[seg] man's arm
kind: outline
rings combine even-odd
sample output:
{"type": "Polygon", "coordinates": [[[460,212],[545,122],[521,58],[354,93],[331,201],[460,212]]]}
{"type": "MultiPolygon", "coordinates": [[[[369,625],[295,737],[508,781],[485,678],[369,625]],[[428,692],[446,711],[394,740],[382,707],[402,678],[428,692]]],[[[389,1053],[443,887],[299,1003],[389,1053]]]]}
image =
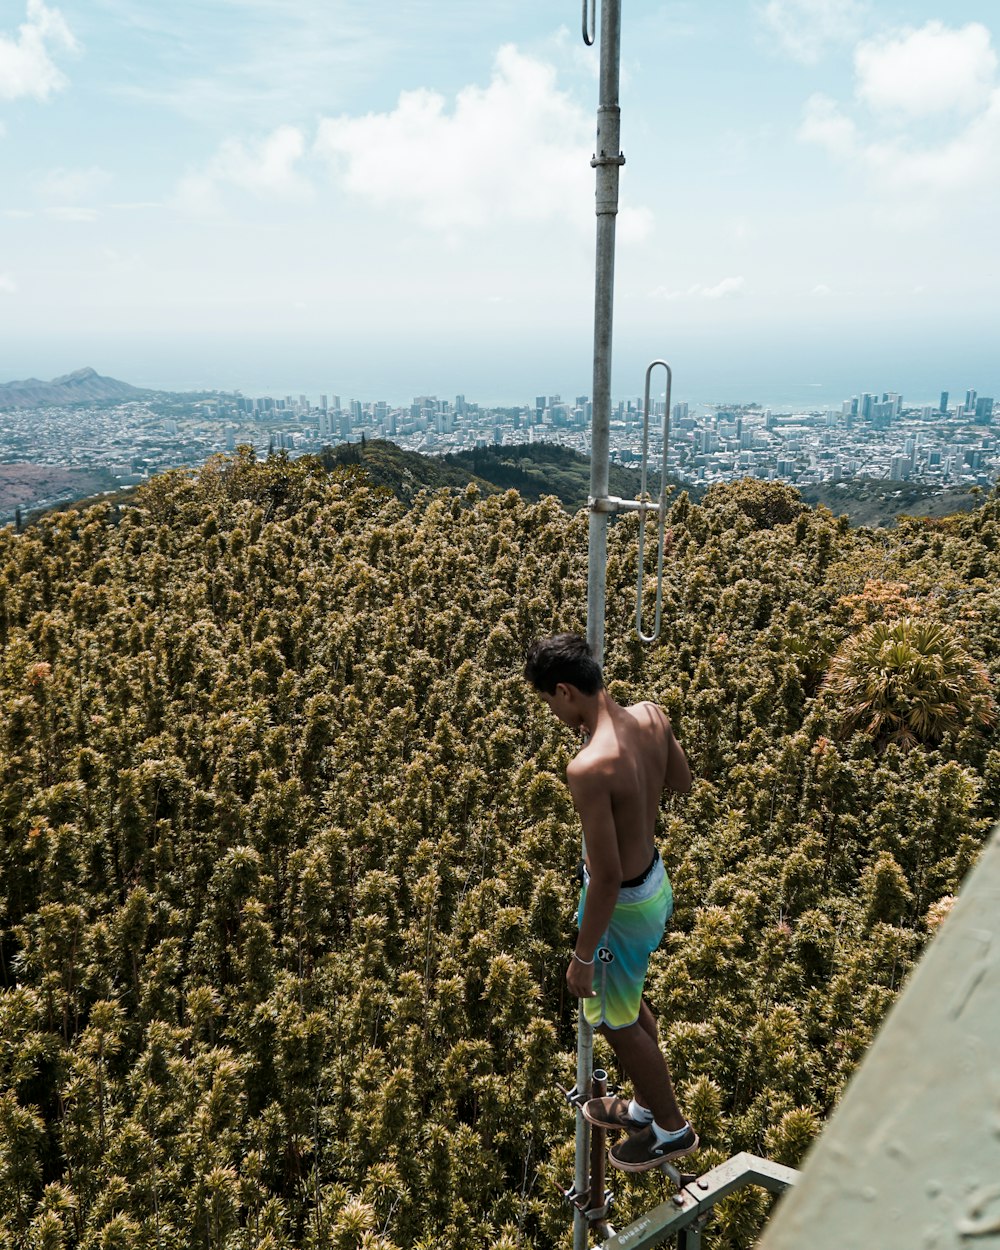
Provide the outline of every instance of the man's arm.
{"type": "Polygon", "coordinates": [[[685,794],[690,792],[692,782],[690,770],[685,754],[674,734],[670,720],[660,709],[665,724],[668,752],[667,763],[664,782],[665,788],[685,794]]]}
{"type": "Polygon", "coordinates": [[[575,760],[569,766],[567,778],[572,798],[582,824],[589,866],[590,882],[586,892],[585,904],[575,949],[579,959],[572,959],[567,974],[568,986],[577,997],[592,997],[593,968],[579,961],[593,961],[599,940],[606,930],[619,895],[622,875],[617,835],[610,795],[610,781],[601,765],[582,765],[575,760]]]}

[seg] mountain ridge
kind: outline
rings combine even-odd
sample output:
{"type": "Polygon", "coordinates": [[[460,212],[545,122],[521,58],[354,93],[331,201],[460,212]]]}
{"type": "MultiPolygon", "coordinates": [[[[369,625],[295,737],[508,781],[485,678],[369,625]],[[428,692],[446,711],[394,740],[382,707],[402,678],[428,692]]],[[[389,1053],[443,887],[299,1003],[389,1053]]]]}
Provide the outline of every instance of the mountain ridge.
{"type": "Polygon", "coordinates": [[[63,406],[75,403],[151,397],[155,392],[133,386],[117,379],[101,375],[92,367],[87,366],[47,381],[32,377],[0,384],[0,409],[63,406]]]}

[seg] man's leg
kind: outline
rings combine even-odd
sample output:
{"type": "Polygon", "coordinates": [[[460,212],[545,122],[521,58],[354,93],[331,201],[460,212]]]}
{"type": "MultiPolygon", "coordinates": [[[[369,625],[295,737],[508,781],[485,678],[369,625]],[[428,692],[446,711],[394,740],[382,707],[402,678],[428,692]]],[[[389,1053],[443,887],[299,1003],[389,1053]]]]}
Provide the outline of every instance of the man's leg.
{"type": "Polygon", "coordinates": [[[686,1121],[678,1106],[669,1071],[658,1044],[658,1033],[655,1019],[643,999],[637,1023],[621,1029],[600,1028],[600,1032],[607,1038],[621,1066],[634,1084],[637,1102],[650,1109],[656,1122],[662,1129],[671,1132],[684,1128],[686,1121]]]}
{"type": "MultiPolygon", "coordinates": [[[[655,1044],[659,1047],[658,1027],[656,1019],[646,1001],[645,997],[641,1000],[639,1017],[637,1022],[642,1029],[649,1033],[655,1044]]],[[[649,1103],[638,1086],[633,1083],[635,1101],[649,1111],[649,1103]]]]}

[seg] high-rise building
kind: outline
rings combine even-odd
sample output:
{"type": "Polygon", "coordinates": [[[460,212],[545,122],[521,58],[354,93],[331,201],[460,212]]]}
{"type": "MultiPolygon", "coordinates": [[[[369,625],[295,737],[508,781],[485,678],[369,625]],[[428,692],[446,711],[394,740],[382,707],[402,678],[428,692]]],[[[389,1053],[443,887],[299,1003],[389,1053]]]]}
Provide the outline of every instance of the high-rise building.
{"type": "Polygon", "coordinates": [[[977,396],[977,392],[970,388],[966,393],[964,409],[966,413],[971,413],[975,411],[977,396]]]}
{"type": "Polygon", "coordinates": [[[948,410],[949,391],[941,391],[939,410],[942,415],[946,415],[948,410]]]}
{"type": "Polygon", "coordinates": [[[328,412],[328,396],[324,394],[320,396],[320,408],[322,412],[328,412]]]}
{"type": "Polygon", "coordinates": [[[977,424],[991,424],[993,415],[994,403],[993,398],[984,396],[976,398],[975,409],[975,420],[977,424]]]}

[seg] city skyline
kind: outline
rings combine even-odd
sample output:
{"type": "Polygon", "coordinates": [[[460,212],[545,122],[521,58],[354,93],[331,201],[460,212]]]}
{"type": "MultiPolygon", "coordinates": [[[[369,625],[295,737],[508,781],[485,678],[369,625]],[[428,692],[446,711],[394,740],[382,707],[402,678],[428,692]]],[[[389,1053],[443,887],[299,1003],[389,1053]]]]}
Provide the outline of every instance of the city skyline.
{"type": "MultiPolygon", "coordinates": [[[[0,409],[0,524],[18,517],[18,509],[52,506],[86,494],[136,485],[167,469],[198,467],[215,454],[232,454],[244,444],[263,456],[280,449],[293,456],[367,438],[388,439],[404,449],[434,456],[528,443],[558,443],[589,456],[591,401],[587,394],[537,394],[529,403],[494,407],[462,393],[451,399],[422,394],[403,404],[324,393],[317,402],[301,391],[280,396],[198,395],[121,396],[101,402],[0,409]]],[[[826,410],[779,412],[755,404],[698,406],[682,399],[672,406],[669,459],[671,477],[700,487],[741,477],[786,481],[803,488],[834,487],[863,479],[918,483],[937,489],[991,488],[1000,476],[1000,443],[992,399],[970,388],[955,397],[942,391],[934,404],[914,405],[895,392],[865,392],[826,410]]],[[[642,442],[641,398],[617,400],[610,418],[611,459],[629,467],[640,463],[642,442]]],[[[649,442],[650,464],[661,461],[663,398],[655,399],[649,442]]]]}
{"type": "MultiPolygon", "coordinates": [[[[286,7],[275,0],[181,1],[165,10],[148,0],[16,0],[0,13],[0,377],[50,376],[88,361],[147,386],[320,390],[332,376],[354,392],[435,390],[447,383],[509,401],[550,379],[567,390],[589,375],[593,259],[592,170],[596,54],[579,41],[579,4],[505,0],[474,11],[462,0],[333,0],[286,7]]],[[[619,239],[614,389],[637,390],[647,360],[666,354],[693,394],[805,399],[812,389],[826,403],[872,376],[893,377],[903,391],[931,395],[938,384],[1000,391],[993,207],[1000,176],[1000,86],[997,12],[983,0],[740,0],[714,6],[635,0],[624,11],[622,104],[625,165],[619,239]]]]}

